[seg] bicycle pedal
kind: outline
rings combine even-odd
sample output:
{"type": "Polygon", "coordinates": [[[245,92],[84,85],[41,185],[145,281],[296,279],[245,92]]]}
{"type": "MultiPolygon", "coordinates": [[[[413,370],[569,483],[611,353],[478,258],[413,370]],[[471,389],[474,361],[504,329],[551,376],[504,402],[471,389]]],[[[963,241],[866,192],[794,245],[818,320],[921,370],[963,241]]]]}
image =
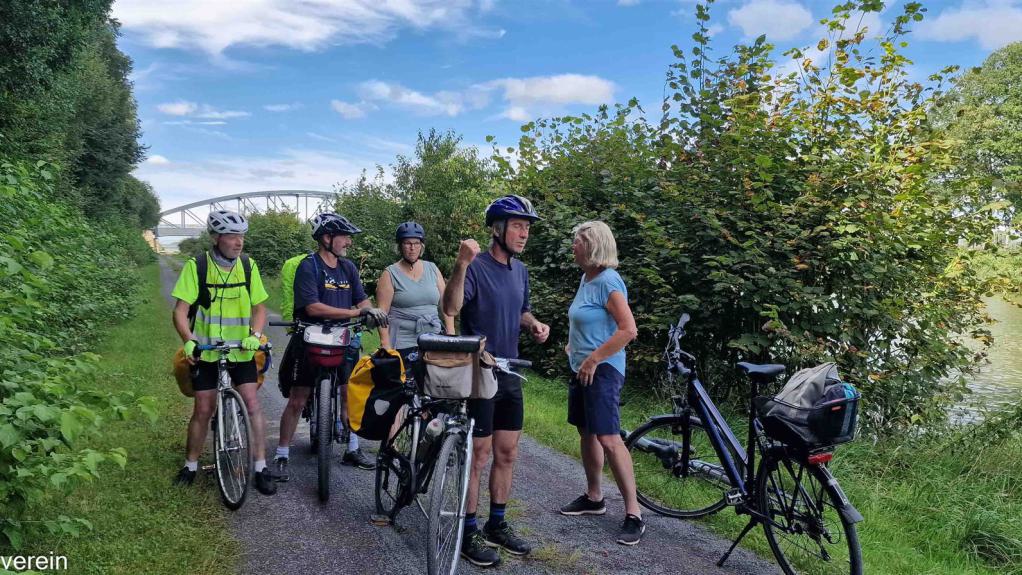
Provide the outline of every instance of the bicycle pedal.
{"type": "Polygon", "coordinates": [[[735,506],[740,504],[745,500],[740,490],[736,488],[727,491],[724,496],[726,504],[730,506],[735,506]]]}
{"type": "Polygon", "coordinates": [[[207,474],[211,474],[215,472],[216,467],[215,464],[202,465],[201,470],[207,474]]]}
{"type": "Polygon", "coordinates": [[[370,523],[375,526],[389,526],[393,523],[388,515],[372,514],[370,516],[370,523]]]}

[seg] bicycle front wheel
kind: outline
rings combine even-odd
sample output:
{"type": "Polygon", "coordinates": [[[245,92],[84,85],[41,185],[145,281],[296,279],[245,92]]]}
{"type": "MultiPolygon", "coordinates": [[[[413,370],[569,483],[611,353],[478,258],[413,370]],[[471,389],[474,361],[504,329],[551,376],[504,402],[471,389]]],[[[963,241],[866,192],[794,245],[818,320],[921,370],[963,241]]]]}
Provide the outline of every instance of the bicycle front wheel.
{"type": "Polygon", "coordinates": [[[845,520],[838,511],[841,506],[840,500],[826,489],[827,479],[824,472],[816,466],[791,459],[768,456],[763,460],[758,473],[757,488],[760,511],[770,520],[763,523],[766,537],[778,563],[786,575],[809,573],[825,575],[862,575],[862,558],[855,524],[845,520]]]}
{"type": "Polygon", "coordinates": [[[250,423],[247,408],[239,393],[233,389],[227,389],[222,392],[221,407],[216,416],[218,423],[214,435],[215,463],[217,478],[224,505],[232,511],[240,508],[245,499],[252,476],[253,456],[250,447],[250,423]]]}
{"type": "Polygon", "coordinates": [[[333,419],[331,395],[331,381],[327,377],[320,382],[317,391],[317,410],[316,417],[318,482],[318,495],[321,502],[329,501],[330,461],[332,447],[331,432],[333,425],[333,419]]]}
{"type": "MultiPolygon", "coordinates": [[[[626,446],[632,455],[639,503],[650,510],[663,515],[688,519],[701,517],[717,512],[726,505],[725,493],[733,487],[705,429],[699,418],[678,416],[651,420],[633,431],[626,439],[626,446]]],[[[732,459],[741,474],[744,466],[738,456],[732,452],[732,459]]]]}
{"type": "Polygon", "coordinates": [[[468,450],[465,436],[458,433],[447,435],[444,440],[435,463],[430,492],[430,508],[428,517],[427,566],[429,575],[453,575],[457,565],[462,540],[461,536],[465,518],[464,505],[467,492],[468,450]]]}
{"type": "Polygon", "coordinates": [[[414,420],[403,422],[395,436],[390,440],[381,444],[378,452],[375,481],[375,499],[377,515],[387,517],[391,522],[400,510],[410,500],[414,477],[411,453],[414,420]]]}

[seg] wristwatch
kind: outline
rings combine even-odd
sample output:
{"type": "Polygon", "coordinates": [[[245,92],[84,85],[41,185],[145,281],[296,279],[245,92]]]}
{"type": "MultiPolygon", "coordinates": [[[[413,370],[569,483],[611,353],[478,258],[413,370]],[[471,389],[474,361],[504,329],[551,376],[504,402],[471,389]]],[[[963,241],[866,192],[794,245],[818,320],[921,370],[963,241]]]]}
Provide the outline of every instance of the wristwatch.
{"type": "Polygon", "coordinates": [[[253,336],[257,338],[257,339],[261,339],[263,335],[261,332],[257,331],[252,331],[251,334],[253,336]]]}

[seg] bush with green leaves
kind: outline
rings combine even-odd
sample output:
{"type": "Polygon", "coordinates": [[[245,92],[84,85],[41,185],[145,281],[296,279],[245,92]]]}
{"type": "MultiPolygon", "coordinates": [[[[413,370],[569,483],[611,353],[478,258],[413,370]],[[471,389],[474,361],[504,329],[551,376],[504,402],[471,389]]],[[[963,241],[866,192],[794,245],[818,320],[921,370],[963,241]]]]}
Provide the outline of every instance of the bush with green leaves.
{"type": "Polygon", "coordinates": [[[296,255],[312,251],[315,247],[308,224],[299,220],[294,212],[270,210],[264,213],[253,213],[248,216],[250,230],[246,233],[244,250],[259,264],[261,274],[272,276],[278,275],[284,261],[296,255]]]}
{"type": "Polygon", "coordinates": [[[865,418],[876,430],[902,427],[944,415],[942,408],[960,394],[976,356],[960,338],[982,334],[982,281],[972,272],[970,252],[959,249],[959,241],[986,242],[996,220],[967,181],[946,178],[954,161],[946,135],[932,125],[929,114],[939,92],[912,80],[901,47],[911,22],[922,19],[921,5],[908,2],[886,31],[857,29],[858,13],[882,9],[880,1],[842,2],[824,23],[829,33],[814,48],[830,58],[813,58],[810,49],[790,51],[791,69],[775,64],[771,46],[762,37],[718,59],[710,59],[709,6],[698,5],[695,47],[688,56],[676,47],[677,62],[668,70],[668,93],[658,118],[650,119],[636,101],[589,116],[544,119],[523,126],[518,162],[497,158],[509,188],[533,199],[545,220],[535,227],[525,258],[531,268],[535,313],[551,324],[553,344],[527,351],[536,359],[545,355],[548,365],[564,366],[565,313],[580,276],[570,260],[570,227],[586,219],[604,219],[615,232],[641,338],[629,347],[632,381],[653,381],[662,370],[657,360],[665,329],[684,310],[693,316],[685,346],[702,360],[704,375],[723,392],[737,379],[733,365],[737,360],[776,361],[796,367],[832,359],[865,394],[865,418]]]}
{"type": "Polygon", "coordinates": [[[386,181],[382,166],[371,179],[367,174],[355,183],[339,186],[336,210],[350,219],[365,232],[357,237],[349,254],[359,266],[363,281],[371,291],[384,268],[398,259],[394,235],[397,225],[404,221],[417,221],[427,231],[425,259],[435,262],[446,277],[451,273],[461,239],[474,237],[482,242],[486,236],[483,213],[489,202],[499,194],[494,167],[487,158],[480,158],[477,149],[459,147],[462,138],[452,133],[432,131],[419,134],[414,157],[399,156],[393,168],[393,182],[386,181]]]}
{"type": "Polygon", "coordinates": [[[130,314],[136,301],[137,263],[151,261],[152,254],[136,230],[87,221],[75,207],[66,204],[52,185],[52,167],[42,162],[34,164],[8,162],[0,158],[0,219],[6,223],[0,231],[0,329],[0,509],[0,547],[18,548],[36,531],[76,533],[88,521],[64,516],[42,522],[32,521],[33,507],[48,494],[97,477],[104,462],[125,465],[127,454],[121,449],[99,451],[82,447],[82,440],[99,430],[106,420],[125,417],[138,407],[152,416],[149,400],[105,393],[94,375],[100,358],[91,352],[104,327],[130,314]]]}

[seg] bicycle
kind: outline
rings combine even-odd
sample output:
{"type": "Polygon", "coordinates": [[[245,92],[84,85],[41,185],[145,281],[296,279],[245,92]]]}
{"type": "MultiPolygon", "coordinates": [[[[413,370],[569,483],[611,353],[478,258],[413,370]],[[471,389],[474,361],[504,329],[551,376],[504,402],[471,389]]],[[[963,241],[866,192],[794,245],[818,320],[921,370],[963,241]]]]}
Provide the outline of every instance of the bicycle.
{"type": "MultiPolygon", "coordinates": [[[[309,422],[311,448],[316,453],[318,474],[317,491],[320,502],[329,501],[330,463],[333,443],[347,442],[347,424],[341,417],[341,387],[347,381],[341,381],[339,366],[327,367],[320,365],[316,367],[315,386],[302,416],[309,422]]],[[[347,362],[346,355],[352,335],[366,329],[362,320],[320,320],[313,322],[296,320],[291,322],[271,321],[268,325],[287,327],[292,337],[301,336],[306,346],[323,345],[323,349],[335,349],[344,356],[341,360],[341,365],[347,362]],[[312,328],[321,329],[332,341],[324,346],[322,341],[310,341],[306,333],[312,328]]],[[[300,361],[309,361],[306,357],[300,361]]]]}
{"type": "MultiPolygon", "coordinates": [[[[224,505],[231,510],[238,510],[244,502],[252,479],[254,463],[250,447],[251,425],[247,408],[239,392],[233,388],[227,369],[227,357],[232,350],[241,349],[240,345],[232,345],[219,342],[212,344],[195,345],[196,354],[205,351],[217,351],[220,355],[218,362],[218,381],[216,407],[211,423],[214,441],[214,463],[213,470],[216,476],[224,505]]],[[[259,346],[259,350],[269,354],[272,348],[270,343],[259,346]]]]}
{"type": "MultiPolygon", "coordinates": [[[[373,524],[390,525],[402,509],[415,503],[427,519],[427,572],[431,575],[443,574],[452,575],[456,572],[461,546],[472,453],[472,432],[475,420],[468,416],[467,399],[432,398],[426,395],[421,385],[422,361],[418,354],[411,354],[411,376],[405,381],[406,409],[399,413],[400,425],[380,446],[377,458],[375,493],[376,513],[372,518],[373,524]],[[428,510],[419,496],[428,493],[428,510]]],[[[480,348],[481,336],[457,336],[432,335],[419,337],[419,351],[477,352],[480,348]]],[[[497,368],[507,373],[513,373],[513,368],[531,368],[531,361],[497,359],[497,368]]]]}
{"type": "Polygon", "coordinates": [[[621,432],[634,460],[638,500],[644,507],[667,516],[689,519],[707,516],[731,505],[739,515],[749,515],[749,522],[717,564],[721,567],[741,541],[756,525],[762,525],[773,555],[786,575],[797,575],[796,564],[811,565],[822,573],[861,575],[863,567],[856,526],[863,519],[843,491],[826,464],[833,459],[834,446],[814,448],[786,444],[767,435],[756,406],[760,386],[770,382],[787,369],[781,364],[736,364],[751,382],[747,440],[744,448],[707,393],[696,372],[696,358],[679,346],[689,315],[683,314],[676,326],[671,327],[664,356],[667,363],[669,383],[679,377],[687,383],[687,394],[672,396],[673,412],[654,416],[631,433],[621,432]]]}

